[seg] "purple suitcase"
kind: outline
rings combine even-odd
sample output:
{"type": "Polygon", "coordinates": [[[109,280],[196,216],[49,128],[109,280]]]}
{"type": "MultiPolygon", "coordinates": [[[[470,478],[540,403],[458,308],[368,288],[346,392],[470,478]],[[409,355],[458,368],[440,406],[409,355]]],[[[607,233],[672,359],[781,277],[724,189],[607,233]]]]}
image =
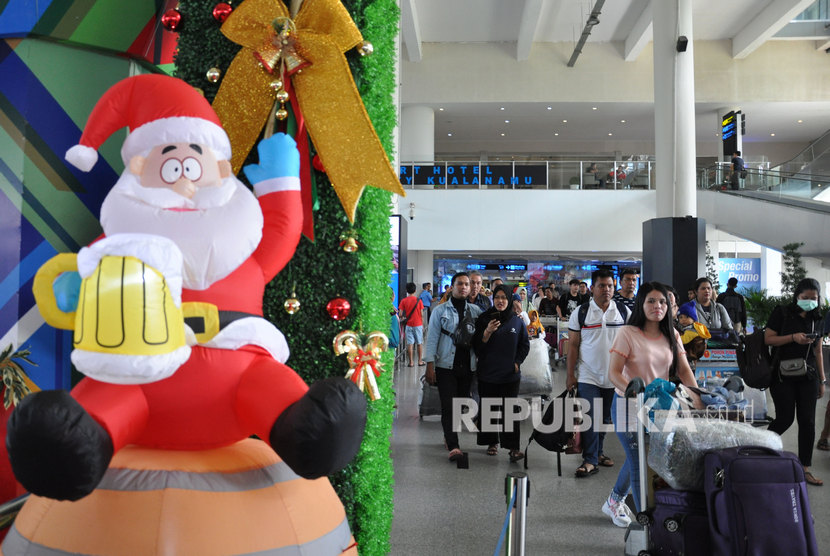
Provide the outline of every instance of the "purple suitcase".
{"type": "Polygon", "coordinates": [[[683,555],[696,556],[710,556],[712,552],[709,535],[709,523],[707,515],[706,498],[703,492],[682,491],[667,488],[654,491],[655,506],[651,513],[652,524],[649,530],[651,548],[648,553],[655,556],[683,555]]]}
{"type": "Polygon", "coordinates": [[[705,473],[704,482],[713,554],[727,556],[735,554],[755,556],[793,554],[812,556],[818,554],[818,550],[803,468],[795,454],[759,447],[745,446],[708,452],[704,458],[705,473]]]}

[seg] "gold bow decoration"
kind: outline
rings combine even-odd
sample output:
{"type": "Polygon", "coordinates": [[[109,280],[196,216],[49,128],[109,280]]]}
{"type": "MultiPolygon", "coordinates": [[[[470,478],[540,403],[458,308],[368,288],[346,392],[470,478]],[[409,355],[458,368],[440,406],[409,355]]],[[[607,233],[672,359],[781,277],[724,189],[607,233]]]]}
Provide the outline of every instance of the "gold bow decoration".
{"type": "Polygon", "coordinates": [[[374,401],[381,398],[376,379],[384,369],[378,359],[383,351],[387,350],[389,346],[389,341],[387,336],[381,332],[375,331],[368,334],[366,344],[361,346],[358,334],[351,330],[344,330],[337,334],[333,341],[333,348],[336,355],[346,354],[348,363],[350,368],[345,377],[351,380],[363,391],[368,393],[370,400],[374,401]]]}
{"type": "Polygon", "coordinates": [[[278,78],[290,79],[303,118],[321,161],[350,221],[354,220],[357,205],[365,185],[370,185],[404,196],[403,189],[373,127],[354,82],[344,53],[362,43],[362,35],[339,0],[305,0],[294,20],[290,19],[289,11],[280,0],[246,0],[237,6],[222,26],[221,31],[227,38],[243,47],[229,66],[213,105],[231,140],[233,172],[238,172],[269,117],[279,88],[274,82],[278,78]]]}

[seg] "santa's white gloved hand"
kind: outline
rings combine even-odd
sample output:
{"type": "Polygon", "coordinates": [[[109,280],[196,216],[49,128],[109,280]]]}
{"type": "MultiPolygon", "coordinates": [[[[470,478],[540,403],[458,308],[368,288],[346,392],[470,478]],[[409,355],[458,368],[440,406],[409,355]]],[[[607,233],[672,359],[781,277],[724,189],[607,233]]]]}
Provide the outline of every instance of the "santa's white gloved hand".
{"type": "Polygon", "coordinates": [[[247,165],[243,169],[249,181],[254,184],[270,179],[285,177],[299,177],[300,163],[299,153],[293,138],[283,133],[279,133],[260,141],[257,148],[260,163],[247,165]]]}

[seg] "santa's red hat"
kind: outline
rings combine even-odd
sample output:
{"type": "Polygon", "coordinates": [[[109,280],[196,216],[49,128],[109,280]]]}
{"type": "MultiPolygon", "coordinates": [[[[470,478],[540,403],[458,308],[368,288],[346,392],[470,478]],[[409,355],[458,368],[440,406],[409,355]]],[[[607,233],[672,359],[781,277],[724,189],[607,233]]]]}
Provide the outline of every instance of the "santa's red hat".
{"type": "Polygon", "coordinates": [[[98,159],[97,149],[116,131],[128,125],[130,132],[121,149],[122,159],[126,167],[132,157],[138,155],[146,156],[153,147],[163,144],[184,142],[205,145],[212,149],[220,160],[228,160],[231,156],[230,142],[217,116],[208,102],[198,91],[182,80],[161,74],[145,74],[131,77],[118,82],[105,92],[91,113],[78,144],[69,149],[66,154],[66,160],[83,171],[90,171],[98,159]]]}

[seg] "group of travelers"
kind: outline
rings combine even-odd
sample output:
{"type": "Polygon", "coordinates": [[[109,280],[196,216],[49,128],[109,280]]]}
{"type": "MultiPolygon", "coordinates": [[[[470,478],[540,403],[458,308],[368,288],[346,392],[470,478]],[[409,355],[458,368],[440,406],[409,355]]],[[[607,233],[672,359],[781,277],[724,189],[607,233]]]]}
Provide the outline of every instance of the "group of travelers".
{"type": "MultiPolygon", "coordinates": [[[[638,269],[623,269],[617,290],[611,270],[601,269],[592,273],[590,290],[580,297],[580,280],[570,280],[567,291],[554,303],[554,284],[537,287],[541,293],[529,301],[523,287],[514,292],[500,281],[491,284],[492,299],[482,293],[480,273],[459,272],[452,277],[447,303],[431,304],[423,358],[428,383],[437,384],[442,407],[441,421],[450,462],[463,456],[452,422],[453,398],[469,398],[475,372],[478,397],[487,399],[493,409],[504,411],[506,399],[518,397],[522,364],[529,352],[529,339],[545,335],[538,316],[550,316],[555,305],[558,316],[568,319],[567,388],[589,403],[584,411],[593,423],[612,424],[626,456],[602,510],[616,526],[627,527],[633,516],[625,500],[630,492],[637,512],[643,507],[639,495],[639,464],[635,429],[627,425],[633,417],[616,411],[628,383],[637,376],[647,384],[659,378],[681,384],[697,408],[703,405],[693,388],[698,386],[687,353],[694,339],[705,344],[709,338],[730,342],[746,329],[746,308],[735,278],[729,279],[727,290],[716,298],[711,279],[699,278],[689,290],[689,300],[681,305],[675,288],[656,282],[639,283],[638,269]]],[[[798,453],[808,484],[823,484],[810,471],[815,430],[816,400],[823,396],[826,382],[821,351],[822,326],[819,311],[820,285],[809,277],[798,283],[791,303],[776,307],[765,327],[765,341],[773,349],[774,377],[770,390],[776,414],[768,429],[782,435],[797,419],[798,427],[798,453]],[[806,371],[792,377],[780,371],[780,363],[803,359],[806,371]]],[[[592,477],[603,467],[615,467],[615,463],[604,451],[605,434],[592,428],[582,432],[582,461],[574,473],[577,478],[592,477]]],[[[477,441],[493,457],[502,447],[512,463],[521,459],[519,423],[504,427],[497,420],[498,432],[478,432],[477,441]]],[[[830,409],[817,448],[830,451],[830,409]]]]}

